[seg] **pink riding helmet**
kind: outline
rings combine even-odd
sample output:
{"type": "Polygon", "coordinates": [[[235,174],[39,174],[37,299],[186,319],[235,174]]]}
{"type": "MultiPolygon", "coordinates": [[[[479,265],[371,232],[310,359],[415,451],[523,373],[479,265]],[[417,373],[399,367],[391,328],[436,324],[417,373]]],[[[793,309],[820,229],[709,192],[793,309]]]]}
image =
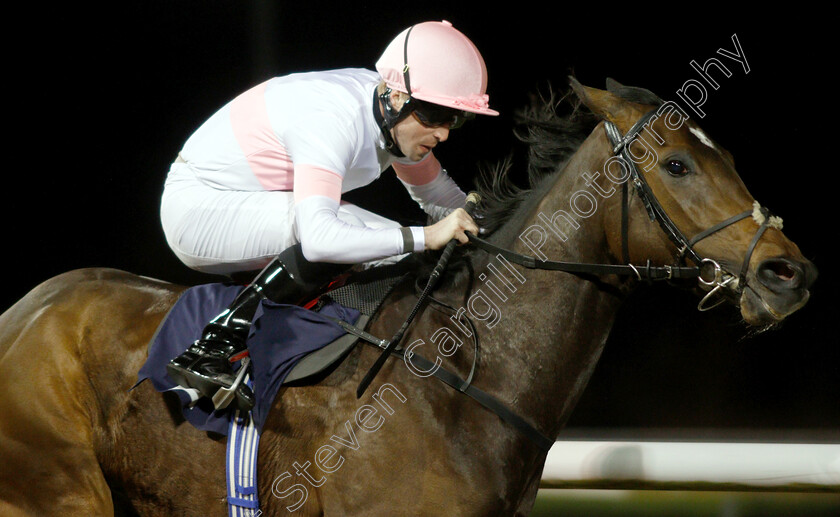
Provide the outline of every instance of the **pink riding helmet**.
{"type": "Polygon", "coordinates": [[[489,97],[486,92],[488,78],[484,60],[475,45],[463,34],[446,21],[420,23],[402,31],[388,46],[376,64],[376,68],[388,87],[406,93],[417,99],[463,111],[487,115],[498,115],[498,112],[489,108],[489,97]]]}

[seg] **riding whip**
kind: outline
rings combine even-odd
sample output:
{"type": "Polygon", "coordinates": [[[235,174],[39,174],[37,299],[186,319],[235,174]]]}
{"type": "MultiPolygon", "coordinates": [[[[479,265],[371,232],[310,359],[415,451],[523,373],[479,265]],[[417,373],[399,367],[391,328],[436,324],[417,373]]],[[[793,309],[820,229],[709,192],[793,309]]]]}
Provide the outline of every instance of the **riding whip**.
{"type": "MultiPolygon", "coordinates": [[[[399,343],[425,300],[435,287],[458,243],[457,239],[452,239],[445,247],[437,264],[430,275],[426,285],[417,302],[405,322],[388,343],[376,361],[361,381],[357,389],[357,399],[362,396],[389,356],[399,343]]],[[[471,217],[475,207],[480,201],[479,193],[471,192],[467,197],[464,209],[471,217]]]]}

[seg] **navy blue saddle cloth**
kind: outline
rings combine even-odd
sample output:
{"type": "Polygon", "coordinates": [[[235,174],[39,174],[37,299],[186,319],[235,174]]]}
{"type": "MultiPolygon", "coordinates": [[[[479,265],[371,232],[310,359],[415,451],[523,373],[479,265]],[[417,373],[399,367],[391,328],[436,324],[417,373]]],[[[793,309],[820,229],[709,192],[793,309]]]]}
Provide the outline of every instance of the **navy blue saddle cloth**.
{"type": "MultiPolygon", "coordinates": [[[[345,332],[331,317],[355,325],[361,312],[325,297],[317,311],[293,305],[278,304],[265,300],[257,311],[247,343],[250,354],[252,369],[251,376],[256,402],[251,414],[258,429],[261,430],[277,392],[287,375],[302,358],[341,337],[345,332]]],[[[207,398],[192,400],[189,393],[177,387],[166,374],[166,365],[200,337],[207,323],[227,308],[244,287],[240,285],[213,283],[188,288],[181,296],[159,327],[150,345],[148,359],[139,372],[137,384],[149,379],[158,392],[173,391],[180,398],[184,417],[198,429],[227,435],[231,410],[215,411],[211,401],[207,398]]]]}

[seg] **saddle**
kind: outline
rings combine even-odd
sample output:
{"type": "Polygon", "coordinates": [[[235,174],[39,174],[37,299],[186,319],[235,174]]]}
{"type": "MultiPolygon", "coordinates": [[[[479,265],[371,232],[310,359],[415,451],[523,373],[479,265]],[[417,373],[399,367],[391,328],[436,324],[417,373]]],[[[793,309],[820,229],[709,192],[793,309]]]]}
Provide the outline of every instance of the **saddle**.
{"type": "Polygon", "coordinates": [[[340,364],[360,339],[359,331],[365,331],[371,318],[376,314],[384,300],[392,291],[408,274],[409,269],[401,262],[394,265],[376,267],[354,273],[339,285],[321,294],[313,303],[313,308],[330,301],[358,311],[360,316],[352,327],[341,321],[335,321],[348,332],[323,347],[308,354],[298,361],[285,378],[282,385],[306,385],[322,378],[340,364]]]}
{"type": "MultiPolygon", "coordinates": [[[[261,429],[278,389],[287,385],[301,386],[315,383],[329,375],[350,352],[358,342],[369,322],[395,286],[411,272],[413,267],[406,259],[398,263],[354,272],[341,277],[306,306],[287,305],[264,301],[258,311],[248,342],[250,357],[250,379],[254,384],[258,402],[251,414],[261,429]]],[[[173,383],[166,373],[165,365],[200,335],[206,321],[229,305],[243,287],[235,282],[206,284],[191,287],[184,292],[159,326],[150,343],[147,361],[140,369],[136,386],[148,379],[157,391],[174,393],[179,398],[184,418],[198,429],[226,435],[229,415],[215,410],[211,401],[173,383]]]]}

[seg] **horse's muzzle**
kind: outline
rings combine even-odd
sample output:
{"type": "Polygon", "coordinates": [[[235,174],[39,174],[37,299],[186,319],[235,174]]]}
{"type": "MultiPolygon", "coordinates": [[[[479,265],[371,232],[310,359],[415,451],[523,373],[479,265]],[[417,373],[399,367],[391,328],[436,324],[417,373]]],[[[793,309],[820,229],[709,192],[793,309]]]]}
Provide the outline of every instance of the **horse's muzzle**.
{"type": "Polygon", "coordinates": [[[808,260],[803,259],[797,260],[785,257],[777,257],[763,260],[757,267],[748,288],[744,290],[741,298],[742,314],[748,323],[755,325],[763,325],[777,323],[806,304],[810,296],[809,289],[816,279],[818,274],[816,266],[808,260]]]}

